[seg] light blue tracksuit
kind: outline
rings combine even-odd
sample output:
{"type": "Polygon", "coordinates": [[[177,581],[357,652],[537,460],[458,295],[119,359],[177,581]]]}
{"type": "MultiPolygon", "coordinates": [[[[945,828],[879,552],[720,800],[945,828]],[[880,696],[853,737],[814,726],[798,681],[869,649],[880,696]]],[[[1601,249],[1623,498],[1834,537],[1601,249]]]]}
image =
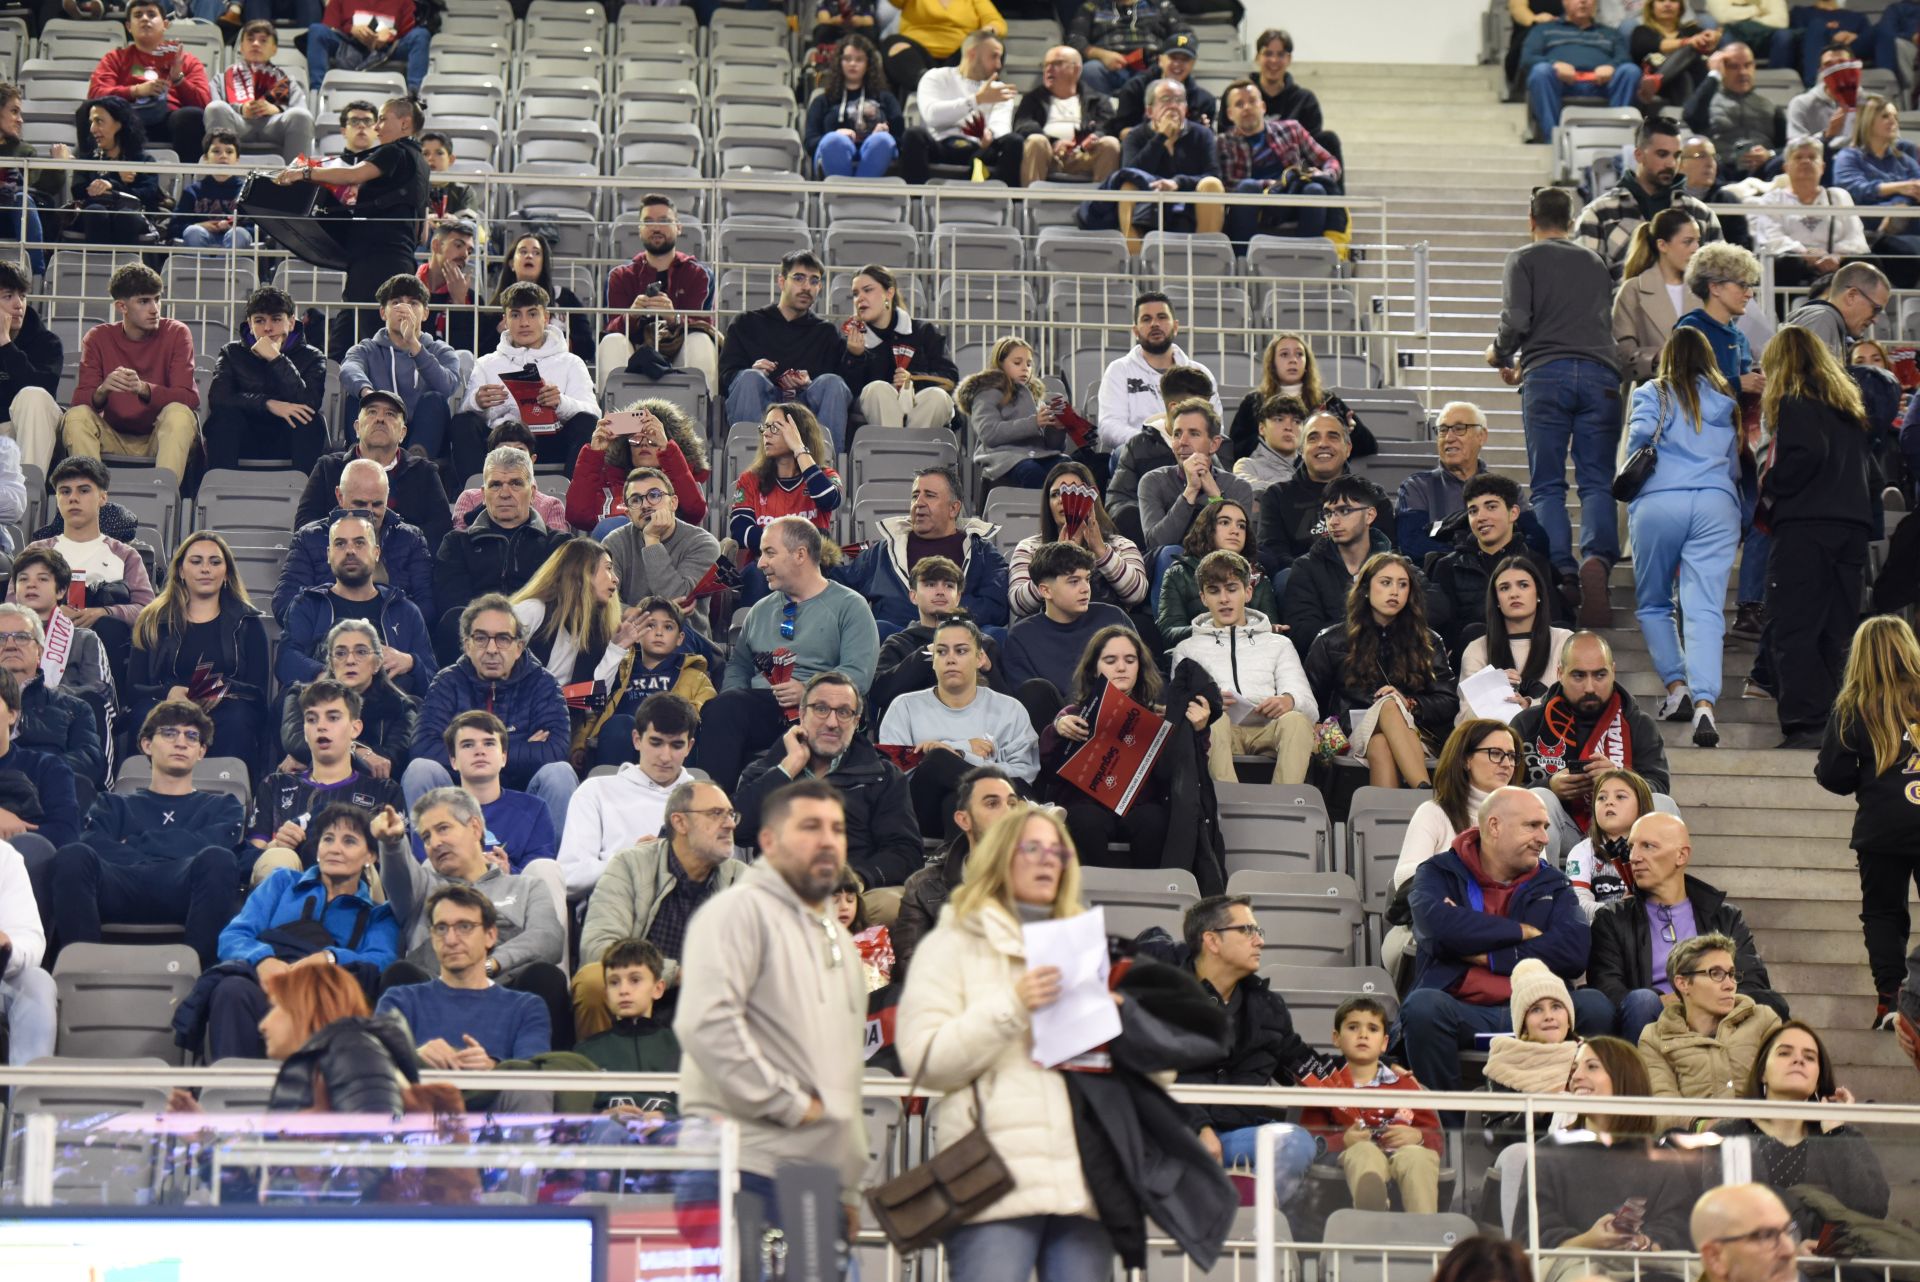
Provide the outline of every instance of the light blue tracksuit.
{"type": "Polygon", "coordinates": [[[1627,509],[1635,560],[1637,615],[1653,663],[1664,684],[1684,679],[1695,701],[1717,702],[1721,693],[1725,595],[1740,534],[1741,518],[1736,483],[1738,472],[1737,403],[1702,379],[1698,387],[1701,411],[1699,424],[1691,421],[1659,380],[1644,383],[1632,394],[1628,428],[1629,453],[1649,443],[1663,423],[1653,475],[1627,509]],[[1680,607],[1685,623],[1685,660],[1674,616],[1676,572],[1680,607]]]}

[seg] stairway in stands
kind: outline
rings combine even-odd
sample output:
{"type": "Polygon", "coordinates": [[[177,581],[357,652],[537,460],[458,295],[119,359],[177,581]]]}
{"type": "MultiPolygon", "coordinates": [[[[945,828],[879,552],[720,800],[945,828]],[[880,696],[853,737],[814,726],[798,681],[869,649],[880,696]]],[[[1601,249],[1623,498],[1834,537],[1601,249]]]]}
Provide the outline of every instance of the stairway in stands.
{"type": "MultiPolygon", "coordinates": [[[[1453,398],[1474,400],[1489,414],[1489,465],[1518,477],[1525,475],[1518,392],[1505,387],[1483,361],[1497,322],[1502,259],[1525,238],[1525,209],[1532,187],[1549,179],[1550,149],[1521,143],[1525,108],[1498,103],[1493,68],[1296,65],[1298,78],[1317,92],[1350,164],[1349,192],[1389,200],[1388,236],[1395,246],[1430,245],[1432,339],[1423,364],[1398,371],[1398,381],[1425,396],[1431,410],[1453,398]]],[[[1753,656],[1752,643],[1731,642],[1726,659],[1728,682],[1720,713],[1722,748],[1693,749],[1687,725],[1665,726],[1674,790],[1695,835],[1695,870],[1742,904],[1776,986],[1826,1038],[1843,1081],[1862,1099],[1920,1100],[1920,1086],[1889,1035],[1868,1032],[1874,1001],[1859,933],[1857,880],[1847,840],[1853,803],[1823,792],[1811,778],[1813,753],[1778,751],[1772,703],[1737,697],[1753,656]]],[[[1646,648],[1632,616],[1631,570],[1621,565],[1614,574],[1615,627],[1610,633],[1626,688],[1643,701],[1657,699],[1662,685],[1646,666],[1646,648]]],[[[1407,253],[1397,253],[1389,268],[1388,307],[1396,317],[1412,314],[1412,267],[1407,253]]],[[[1903,1210],[1920,1209],[1920,1151],[1908,1167],[1903,1210]]]]}

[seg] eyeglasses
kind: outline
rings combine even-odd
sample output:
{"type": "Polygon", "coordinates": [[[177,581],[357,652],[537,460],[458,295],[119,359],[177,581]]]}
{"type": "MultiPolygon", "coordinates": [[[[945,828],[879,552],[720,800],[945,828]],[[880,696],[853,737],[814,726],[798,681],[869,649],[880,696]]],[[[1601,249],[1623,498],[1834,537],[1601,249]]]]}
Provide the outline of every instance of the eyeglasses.
{"type": "Polygon", "coordinates": [[[364,646],[354,647],[337,647],[331,650],[330,657],[335,661],[352,660],[358,660],[363,661],[371,659],[374,653],[370,647],[364,646]]]}
{"type": "Polygon", "coordinates": [[[1730,982],[1738,982],[1740,974],[1737,970],[1726,967],[1714,967],[1705,969],[1682,972],[1683,977],[1696,978],[1704,977],[1716,984],[1724,984],[1730,982]]]}
{"type": "Polygon", "coordinates": [[[1475,748],[1469,755],[1483,754],[1488,756],[1490,762],[1497,766],[1506,765],[1516,759],[1516,754],[1509,750],[1495,747],[1475,748]]]}
{"type": "Polygon", "coordinates": [[[1053,59],[1042,62],[1043,69],[1066,67],[1075,65],[1076,60],[1062,59],[1053,59]]]}
{"type": "Polygon", "coordinates": [[[467,921],[437,922],[430,925],[430,934],[435,938],[443,939],[451,935],[462,938],[468,937],[481,929],[483,925],[479,920],[467,921]]]}
{"type": "Polygon", "coordinates": [[[1323,508],[1323,515],[1329,518],[1345,519],[1367,510],[1364,506],[1356,505],[1342,505],[1323,508]]]}
{"type": "Polygon", "coordinates": [[[704,809],[687,811],[716,823],[725,822],[731,822],[737,825],[741,818],[740,812],[734,809],[721,807],[704,809]]]}
{"type": "Polygon", "coordinates": [[[779,634],[783,640],[792,640],[795,634],[795,626],[797,615],[797,602],[788,600],[782,610],[782,617],[779,627],[779,634]]]}
{"type": "Polygon", "coordinates": [[[1049,843],[1038,840],[1026,840],[1019,843],[1015,849],[1020,856],[1034,862],[1051,862],[1064,865],[1070,856],[1066,846],[1060,843],[1049,843]]]}
{"type": "Polygon", "coordinates": [[[803,706],[805,712],[819,720],[852,723],[858,719],[859,712],[857,708],[842,707],[815,702],[810,702],[803,706]]]}
{"type": "Polygon", "coordinates": [[[1480,428],[1479,424],[1470,422],[1461,424],[1453,424],[1441,423],[1436,426],[1436,435],[1442,437],[1453,435],[1464,436],[1480,428]]]}
{"type": "Polygon", "coordinates": [[[21,631],[0,632],[0,646],[25,646],[34,640],[32,633],[21,631]]]}
{"type": "Polygon", "coordinates": [[[1664,942],[1670,945],[1677,942],[1671,908],[1665,905],[1656,905],[1662,919],[1662,926],[1661,937],[1664,942]]]}
{"type": "Polygon", "coordinates": [[[642,492],[629,493],[628,500],[629,506],[652,506],[668,497],[668,491],[656,488],[642,492]]]}
{"type": "Polygon", "coordinates": [[[519,642],[519,636],[509,633],[486,633],[477,631],[468,634],[468,643],[483,651],[491,648],[508,649],[519,642]]]}
{"type": "Polygon", "coordinates": [[[201,734],[196,728],[177,726],[164,726],[155,730],[154,736],[163,740],[181,742],[191,745],[201,743],[201,734]]]}
{"type": "Polygon", "coordinates": [[[1876,301],[1860,289],[1854,287],[1851,291],[1867,302],[1871,310],[1868,318],[1869,324],[1885,313],[1888,304],[1876,301]]]}
{"type": "Polygon", "coordinates": [[[374,119],[359,115],[346,117],[342,122],[344,127],[374,127],[378,122],[374,119]]]}
{"type": "Polygon", "coordinates": [[[1746,1233],[1713,1238],[1709,1241],[1716,1244],[1730,1244],[1737,1243],[1758,1247],[1765,1247],[1777,1240],[1783,1240],[1790,1245],[1798,1242],[1800,1236],[1794,1223],[1789,1221],[1779,1225],[1757,1228],[1746,1233]]]}
{"type": "Polygon", "coordinates": [[[1251,923],[1218,927],[1213,933],[1223,934],[1227,933],[1242,932],[1258,939],[1264,939],[1264,931],[1259,925],[1251,923]]]}

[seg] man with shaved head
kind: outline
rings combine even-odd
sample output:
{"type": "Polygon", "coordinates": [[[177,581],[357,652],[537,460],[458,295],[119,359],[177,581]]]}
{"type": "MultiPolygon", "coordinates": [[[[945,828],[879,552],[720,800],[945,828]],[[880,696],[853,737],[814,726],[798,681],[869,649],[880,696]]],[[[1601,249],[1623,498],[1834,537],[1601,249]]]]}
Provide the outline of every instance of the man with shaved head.
{"type": "MultiPolygon", "coordinates": [[[[1459,1051],[1475,1048],[1480,1035],[1513,1031],[1509,1005],[1513,967],[1532,957],[1569,982],[1588,967],[1589,928],[1565,874],[1540,858],[1549,838],[1550,822],[1545,804],[1525,788],[1503,787],[1490,794],[1478,813],[1477,826],[1459,834],[1451,847],[1418,866],[1410,893],[1414,934],[1419,943],[1414,988],[1403,1005],[1401,1017],[1408,1065],[1423,1084],[1442,1091],[1460,1088],[1459,1051]]],[[[1587,988],[1574,996],[1576,1024],[1583,1037],[1606,1032],[1613,1024],[1612,1004],[1600,993],[1587,988]]]]}
{"type": "Polygon", "coordinates": [[[1638,772],[1657,796],[1659,809],[1674,810],[1673,802],[1663,795],[1671,784],[1666,755],[1657,723],[1618,682],[1611,647],[1596,632],[1575,633],[1562,651],[1557,680],[1544,698],[1519,712],[1511,723],[1521,742],[1526,775],[1515,780],[1533,789],[1546,806],[1553,825],[1545,857],[1558,866],[1564,864],[1566,853],[1580,842],[1590,826],[1593,779],[1604,770],[1624,768],[1638,772]]]}
{"type": "Polygon", "coordinates": [[[1797,1261],[1799,1236],[1792,1217],[1778,1195],[1763,1183],[1728,1184],[1707,1190],[1695,1203],[1689,1224],[1694,1249],[1701,1254],[1703,1282],[1792,1282],[1798,1275],[1797,1261]]]}
{"type": "Polygon", "coordinates": [[[1741,911],[1718,889],[1686,872],[1692,853],[1687,825],[1676,815],[1656,812],[1637,819],[1629,835],[1632,895],[1602,906],[1594,917],[1587,980],[1589,989],[1601,991],[1615,1008],[1617,1036],[1637,1045],[1641,1030],[1658,1018],[1664,1005],[1678,1001],[1667,975],[1667,958],[1676,944],[1697,935],[1721,934],[1735,941],[1738,990],[1787,1018],[1787,1002],[1774,990],[1741,911]]]}

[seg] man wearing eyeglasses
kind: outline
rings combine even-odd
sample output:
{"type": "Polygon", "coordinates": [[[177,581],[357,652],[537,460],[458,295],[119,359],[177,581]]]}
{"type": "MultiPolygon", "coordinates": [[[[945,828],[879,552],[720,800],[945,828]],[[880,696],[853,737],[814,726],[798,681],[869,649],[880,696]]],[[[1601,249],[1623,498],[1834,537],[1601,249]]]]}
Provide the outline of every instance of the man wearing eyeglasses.
{"type": "MultiPolygon", "coordinates": [[[[1788,316],[1786,323],[1808,329],[1826,345],[1843,367],[1850,363],[1849,354],[1853,342],[1862,336],[1887,309],[1890,300],[1891,282],[1879,268],[1866,261],[1845,264],[1834,275],[1823,297],[1807,301],[1788,316]]],[[[1913,422],[1916,416],[1909,412],[1908,421],[1913,422]]]]}
{"type": "Polygon", "coordinates": [[[480,977],[538,996],[546,1005],[554,1050],[570,1048],[574,1037],[564,964],[567,937],[546,882],[512,873],[489,859],[485,846],[486,825],[479,801],[461,788],[446,787],[428,791],[411,806],[412,826],[427,854],[425,864],[415,857],[403,816],[388,806],[373,817],[372,831],[379,844],[381,877],[403,937],[404,954],[382,977],[382,990],[429,982],[444,965],[438,954],[446,933],[435,934],[434,894],[449,886],[466,887],[490,901],[496,919],[478,941],[469,930],[465,936],[475,955],[463,957],[463,966],[478,969],[480,977]]]}
{"type": "MultiPolygon", "coordinates": [[[[366,565],[369,578],[411,601],[425,621],[434,618],[433,583],[433,551],[426,532],[389,506],[390,481],[385,467],[371,458],[355,458],[345,463],[332,493],[332,509],[297,527],[272,598],[273,615],[285,629],[300,592],[339,579],[333,564],[333,523],[347,513],[364,513],[373,525],[374,556],[366,565]]],[[[372,392],[376,413],[394,413],[392,398],[385,392],[372,392]]],[[[439,491],[439,512],[448,520],[443,491],[439,491]]]]}
{"type": "MultiPolygon", "coordinates": [[[[1393,545],[1420,565],[1429,554],[1447,552],[1451,545],[1436,533],[1436,526],[1466,509],[1462,490],[1467,481],[1489,470],[1481,457],[1489,435],[1484,410],[1469,401],[1454,401],[1441,406],[1434,430],[1438,466],[1406,477],[1399,486],[1394,505],[1397,514],[1393,545]]],[[[1544,553],[1547,547],[1546,535],[1530,508],[1523,503],[1519,520],[1520,532],[1531,548],[1544,553]]]]}
{"type": "Polygon", "coordinates": [[[1378,505],[1385,496],[1369,479],[1355,475],[1342,475],[1326,484],[1322,500],[1320,530],[1305,555],[1293,560],[1284,598],[1284,620],[1295,648],[1305,652],[1322,629],[1345,619],[1347,600],[1362,566],[1371,555],[1393,548],[1388,536],[1377,527],[1378,505]]]}
{"type": "Polygon", "coordinates": [[[1721,1185],[1702,1194],[1691,1211],[1690,1230],[1693,1246],[1701,1254],[1702,1282],[1791,1282],[1798,1277],[1799,1236],[1793,1218],[1778,1195],[1763,1183],[1721,1185]]]}
{"type": "Polygon", "coordinates": [[[880,644],[872,610],[857,591],[827,579],[819,566],[824,542],[820,531],[804,517],[790,516],[775,519],[766,526],[757,563],[767,579],[769,594],[752,605],[728,657],[720,693],[702,707],[702,732],[694,764],[724,788],[735,791],[746,763],[780,739],[798,715],[808,681],[821,672],[838,672],[860,693],[871,687],[880,644]]]}
{"type": "Polygon", "coordinates": [[[409,803],[415,803],[429,791],[453,785],[453,761],[444,733],[461,711],[484,710],[499,718],[507,729],[507,762],[501,777],[504,786],[533,794],[548,805],[555,831],[564,831],[567,808],[579,781],[568,759],[571,729],[568,710],[555,678],[526,652],[524,627],[505,596],[490,593],[470,603],[458,618],[463,657],[437,674],[420,709],[408,765],[401,779],[409,803]]]}
{"type": "Polygon", "coordinates": [[[1701,935],[1719,935],[1735,941],[1738,990],[1786,1018],[1787,1002],[1775,992],[1740,909],[1728,902],[1725,893],[1685,872],[1692,858],[1689,831],[1679,816],[1656,812],[1638,818],[1629,834],[1633,895],[1602,906],[1594,917],[1586,986],[1604,993],[1617,1009],[1616,1035],[1637,1045],[1642,1028],[1658,1019],[1664,1007],[1678,1001],[1673,983],[1666,978],[1668,958],[1677,943],[1701,935]]]}
{"type": "MultiPolygon", "coordinates": [[[[239,800],[229,793],[195,789],[193,769],[207,755],[213,732],[212,720],[196,704],[169,700],[154,707],[141,727],[138,744],[151,763],[152,781],[130,793],[103,792],[87,811],[84,832],[77,833],[70,771],[54,757],[10,751],[11,714],[0,712],[0,770],[25,770],[38,788],[40,813],[32,819],[9,810],[0,813],[0,835],[21,848],[60,945],[101,940],[101,921],[180,925],[205,969],[218,961],[218,935],[233,915],[245,818],[239,800]],[[60,847],[49,863],[41,864],[31,849],[45,839],[60,847]]],[[[10,674],[0,675],[0,705],[17,706],[17,688],[10,674]]]]}
{"type": "Polygon", "coordinates": [[[718,892],[736,883],[749,865],[732,857],[740,817],[724,789],[689,776],[669,793],[659,836],[633,832],[630,844],[609,859],[592,887],[580,940],[581,965],[571,983],[577,1035],[584,1038],[610,1027],[601,958],[609,947],[623,939],[646,939],[667,959],[667,970],[659,977],[671,986],[655,1018],[670,1020],[680,978],[678,965],[690,920],[718,892]]]}
{"type": "Polygon", "coordinates": [[[908,779],[894,762],[881,754],[859,732],[862,709],[861,693],[843,673],[827,672],[810,679],[804,688],[799,719],[771,748],[744,769],[735,795],[742,814],[741,833],[758,834],[762,808],[770,794],[790,783],[806,778],[825,780],[840,791],[845,809],[847,861],[866,889],[899,886],[926,863],[922,837],[908,779]]]}
{"type": "Polygon", "coordinates": [[[469,886],[445,885],[433,891],[427,901],[428,932],[439,972],[432,980],[389,987],[378,1001],[377,1013],[401,1015],[413,1036],[421,1062],[434,1069],[492,1070],[500,1060],[525,1060],[553,1049],[549,1015],[538,995],[494,983],[492,953],[500,937],[496,905],[484,894],[469,886]]]}
{"type": "Polygon", "coordinates": [[[37,616],[24,605],[4,604],[0,606],[0,667],[13,675],[21,691],[21,710],[14,737],[19,746],[61,757],[73,771],[77,782],[85,780],[83,804],[106,785],[108,761],[102,742],[100,723],[89,704],[71,692],[46,684],[41,668],[45,640],[37,616]]]}
{"type": "Polygon", "coordinates": [[[350,512],[334,516],[327,530],[327,564],[333,582],[304,587],[292,600],[275,664],[275,674],[283,688],[314,680],[325,671],[327,638],[334,624],[346,619],[361,619],[379,629],[385,644],[381,667],[400,689],[418,699],[424,698],[438,669],[425,618],[417,605],[398,589],[373,581],[382,556],[381,528],[371,512],[350,512]]]}
{"type": "Polygon", "coordinates": [[[719,558],[720,548],[717,538],[702,526],[677,517],[679,501],[670,478],[657,467],[637,467],[629,471],[624,482],[624,496],[629,522],[607,535],[603,542],[618,575],[621,599],[629,607],[652,595],[682,603],[704,632],[707,628],[708,606],[705,598],[686,606],[684,602],[719,558]]]}

